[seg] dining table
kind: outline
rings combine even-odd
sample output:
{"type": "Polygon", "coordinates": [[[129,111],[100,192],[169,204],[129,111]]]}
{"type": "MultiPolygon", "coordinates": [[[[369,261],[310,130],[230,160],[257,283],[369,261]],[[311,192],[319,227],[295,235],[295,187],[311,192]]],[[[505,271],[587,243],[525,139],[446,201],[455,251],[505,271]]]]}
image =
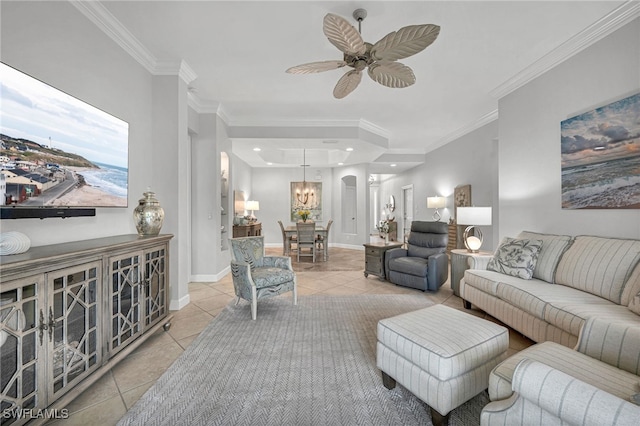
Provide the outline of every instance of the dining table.
{"type": "MultiPolygon", "coordinates": [[[[327,230],[326,227],[322,226],[323,225],[316,224],[315,230],[316,234],[324,238],[325,243],[325,245],[328,240],[327,230]]],[[[297,235],[297,229],[296,225],[289,225],[284,228],[286,238],[289,238],[295,235],[297,235]]]]}

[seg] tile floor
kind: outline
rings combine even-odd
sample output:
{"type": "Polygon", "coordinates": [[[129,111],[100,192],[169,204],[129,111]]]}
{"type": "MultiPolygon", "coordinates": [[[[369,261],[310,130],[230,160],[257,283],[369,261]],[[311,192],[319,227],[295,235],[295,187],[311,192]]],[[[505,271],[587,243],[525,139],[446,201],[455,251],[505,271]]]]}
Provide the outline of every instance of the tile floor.
{"type": "MultiPolygon", "coordinates": [[[[155,382],[218,313],[235,298],[230,273],[217,283],[190,283],[189,287],[191,303],[181,310],[174,312],[171,329],[166,332],[160,330],[68,405],[69,418],[54,423],[66,425],[115,425],[118,421],[155,382]]],[[[461,299],[453,294],[448,282],[436,293],[427,293],[397,286],[373,276],[364,277],[364,251],[331,248],[329,261],[312,264],[309,258],[293,263],[298,279],[298,293],[302,296],[318,294],[327,295],[388,294],[411,294],[464,311],[461,299]]],[[[510,329],[510,345],[509,354],[515,353],[533,344],[531,340],[510,329]]],[[[465,312],[498,322],[481,311],[473,309],[465,312]]],[[[267,248],[267,254],[281,254],[281,249],[267,248]]],[[[247,308],[247,315],[250,315],[248,302],[243,302],[247,308]]],[[[291,297],[290,293],[279,297],[291,297]]]]}

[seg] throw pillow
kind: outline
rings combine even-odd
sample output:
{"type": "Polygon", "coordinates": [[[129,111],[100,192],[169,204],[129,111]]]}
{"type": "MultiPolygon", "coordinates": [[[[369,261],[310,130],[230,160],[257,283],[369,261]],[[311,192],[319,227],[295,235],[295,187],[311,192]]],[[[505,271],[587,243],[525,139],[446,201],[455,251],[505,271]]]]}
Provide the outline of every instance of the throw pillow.
{"type": "Polygon", "coordinates": [[[640,293],[639,293],[633,297],[630,301],[628,308],[633,312],[639,315],[640,315],[640,293]]]}
{"type": "Polygon", "coordinates": [[[516,239],[505,237],[501,243],[487,266],[487,270],[498,272],[528,280],[532,278],[539,253],[542,246],[542,240],[516,239]]]}
{"type": "Polygon", "coordinates": [[[550,283],[555,283],[554,275],[561,257],[573,240],[572,236],[562,235],[545,234],[528,231],[523,231],[515,238],[520,239],[531,239],[542,240],[543,244],[539,253],[534,272],[533,278],[537,278],[550,283]]]}

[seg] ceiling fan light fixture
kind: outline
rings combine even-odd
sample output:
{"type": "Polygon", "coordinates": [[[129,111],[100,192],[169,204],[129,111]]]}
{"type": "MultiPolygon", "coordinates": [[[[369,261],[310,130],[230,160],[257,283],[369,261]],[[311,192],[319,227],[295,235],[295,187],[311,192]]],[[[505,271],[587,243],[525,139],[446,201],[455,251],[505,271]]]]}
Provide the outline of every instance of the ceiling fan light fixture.
{"type": "Polygon", "coordinates": [[[360,83],[363,71],[367,69],[370,78],[380,84],[392,88],[403,88],[413,85],[417,79],[411,68],[395,61],[414,55],[423,50],[434,42],[439,35],[440,27],[432,24],[416,25],[407,26],[388,34],[373,45],[364,41],[361,35],[361,24],[367,15],[366,9],[356,9],[353,13],[353,17],[358,23],[358,31],[347,20],[337,15],[330,13],[325,16],[323,22],[323,31],[328,40],[343,53],[343,61],[327,61],[307,63],[289,68],[285,72],[293,74],[307,74],[327,71],[347,66],[352,68],[341,77],[334,89],[333,94],[335,98],[340,99],[351,93],[360,83]]]}

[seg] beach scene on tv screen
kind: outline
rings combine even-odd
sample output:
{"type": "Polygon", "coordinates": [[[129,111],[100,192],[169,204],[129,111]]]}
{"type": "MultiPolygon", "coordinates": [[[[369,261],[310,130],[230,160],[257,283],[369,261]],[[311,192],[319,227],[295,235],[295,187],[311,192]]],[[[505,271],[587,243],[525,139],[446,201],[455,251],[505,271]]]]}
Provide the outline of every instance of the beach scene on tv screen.
{"type": "Polygon", "coordinates": [[[22,207],[127,207],[128,175],[128,123],[11,67],[0,62],[0,205],[22,207]]]}

